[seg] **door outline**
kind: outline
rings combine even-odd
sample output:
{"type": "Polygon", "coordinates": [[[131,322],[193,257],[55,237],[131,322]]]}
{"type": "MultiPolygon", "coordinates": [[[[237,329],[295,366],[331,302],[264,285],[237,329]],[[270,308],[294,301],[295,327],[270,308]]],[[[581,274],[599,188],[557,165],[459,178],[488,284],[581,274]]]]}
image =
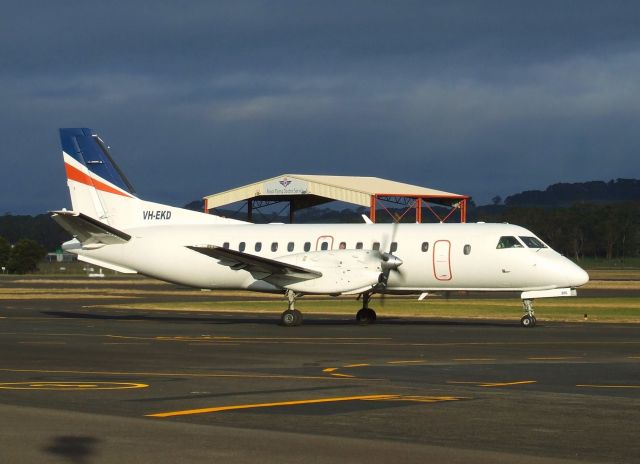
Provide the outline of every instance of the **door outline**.
{"type": "Polygon", "coordinates": [[[448,240],[438,240],[434,242],[432,257],[433,273],[435,278],[440,281],[448,281],[452,279],[451,264],[451,242],[448,240]],[[442,252],[443,261],[436,261],[436,255],[437,257],[440,248],[442,252]],[[445,271],[446,273],[440,275],[439,271],[445,271]],[[446,252],[442,247],[446,247],[446,252]]]}
{"type": "Polygon", "coordinates": [[[333,246],[334,240],[333,236],[328,235],[319,236],[316,242],[316,251],[323,251],[325,250],[321,250],[321,243],[325,241],[329,242],[328,243],[328,251],[333,249],[333,246]]]}

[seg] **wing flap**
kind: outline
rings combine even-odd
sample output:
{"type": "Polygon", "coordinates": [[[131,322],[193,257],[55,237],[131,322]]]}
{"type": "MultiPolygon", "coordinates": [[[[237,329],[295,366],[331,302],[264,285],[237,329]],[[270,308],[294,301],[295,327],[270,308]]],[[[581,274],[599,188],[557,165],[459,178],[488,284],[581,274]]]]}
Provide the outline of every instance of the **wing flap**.
{"type": "Polygon", "coordinates": [[[130,235],[112,227],[82,213],[70,211],[56,211],[52,213],[52,217],[59,225],[76,238],[84,245],[88,245],[101,244],[105,245],[126,243],[131,239],[130,235]]]}
{"type": "Polygon", "coordinates": [[[260,280],[266,280],[273,278],[295,281],[301,281],[314,279],[322,277],[322,273],[318,271],[313,270],[276,260],[261,257],[216,246],[211,245],[209,246],[186,246],[190,249],[215,259],[219,260],[220,264],[227,266],[234,270],[245,270],[251,273],[256,278],[260,280]]]}

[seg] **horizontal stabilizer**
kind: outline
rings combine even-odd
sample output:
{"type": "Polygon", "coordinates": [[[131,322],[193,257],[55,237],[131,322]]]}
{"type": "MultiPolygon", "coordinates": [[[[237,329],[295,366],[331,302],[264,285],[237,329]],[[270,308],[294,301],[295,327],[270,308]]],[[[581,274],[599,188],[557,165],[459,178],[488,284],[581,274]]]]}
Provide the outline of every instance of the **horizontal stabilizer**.
{"type": "Polygon", "coordinates": [[[63,228],[77,239],[84,245],[101,244],[105,245],[127,243],[131,238],[131,236],[121,231],[101,222],[82,213],[70,211],[56,211],[52,213],[52,218],[63,228]]]}
{"type": "Polygon", "coordinates": [[[264,280],[269,280],[269,277],[277,277],[299,281],[314,279],[321,277],[322,273],[317,271],[279,261],[211,245],[212,246],[188,246],[187,248],[203,254],[212,258],[220,260],[220,264],[226,265],[235,270],[245,270],[253,274],[257,279],[264,280]]]}

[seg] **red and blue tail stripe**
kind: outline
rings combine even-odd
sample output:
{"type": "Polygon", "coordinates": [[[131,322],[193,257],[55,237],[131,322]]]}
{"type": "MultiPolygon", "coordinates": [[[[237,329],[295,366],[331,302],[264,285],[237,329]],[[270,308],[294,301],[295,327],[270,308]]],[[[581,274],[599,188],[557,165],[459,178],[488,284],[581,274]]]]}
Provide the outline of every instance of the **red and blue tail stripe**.
{"type": "Polygon", "coordinates": [[[86,173],[69,163],[65,163],[67,178],[93,187],[99,190],[124,196],[133,196],[134,189],[128,180],[111,157],[107,148],[103,141],[88,128],[64,128],[59,130],[63,152],[85,167],[88,173],[86,173]]]}

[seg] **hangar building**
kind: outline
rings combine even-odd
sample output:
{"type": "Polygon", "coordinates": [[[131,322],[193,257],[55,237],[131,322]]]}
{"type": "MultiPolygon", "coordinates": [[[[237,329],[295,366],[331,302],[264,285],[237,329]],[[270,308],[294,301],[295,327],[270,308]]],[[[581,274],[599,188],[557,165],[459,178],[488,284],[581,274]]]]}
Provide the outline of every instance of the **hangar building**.
{"type": "Polygon", "coordinates": [[[410,211],[415,211],[415,222],[423,222],[425,213],[432,214],[434,219],[439,222],[453,221],[466,222],[466,216],[469,196],[432,189],[375,177],[285,174],[204,197],[204,209],[206,213],[212,209],[238,202],[246,202],[247,216],[249,221],[253,221],[253,212],[260,208],[283,202],[289,202],[289,220],[294,223],[295,211],[333,201],[340,201],[370,208],[369,218],[375,223],[380,213],[388,212],[394,221],[399,222],[410,211]],[[391,213],[386,205],[390,204],[399,205],[404,208],[401,215],[391,213]]]}

